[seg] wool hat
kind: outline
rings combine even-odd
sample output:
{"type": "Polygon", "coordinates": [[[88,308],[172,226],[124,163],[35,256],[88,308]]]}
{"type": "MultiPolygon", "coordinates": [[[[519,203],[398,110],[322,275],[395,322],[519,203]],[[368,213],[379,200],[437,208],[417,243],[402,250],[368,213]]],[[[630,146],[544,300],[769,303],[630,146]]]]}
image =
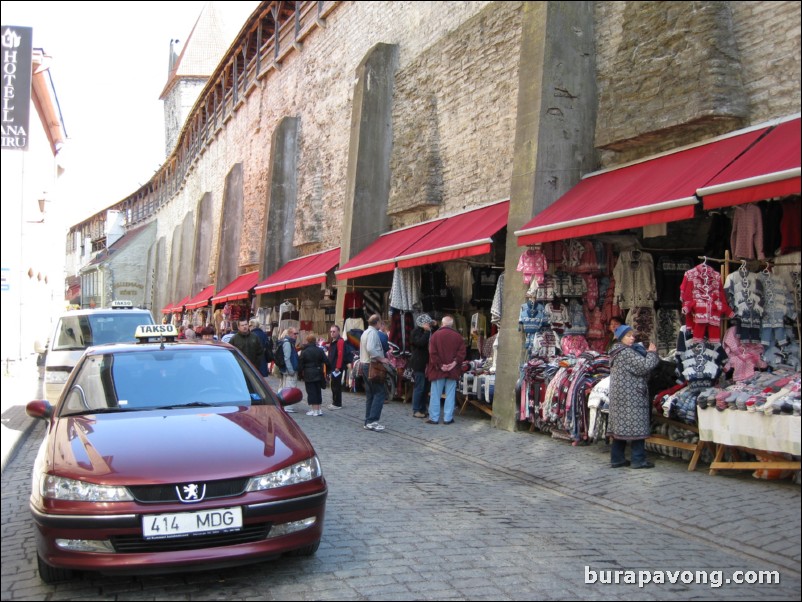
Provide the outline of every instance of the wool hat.
{"type": "Polygon", "coordinates": [[[623,324],[615,329],[615,338],[620,342],[625,334],[632,330],[631,326],[623,324]]]}
{"type": "Polygon", "coordinates": [[[417,317],[415,321],[417,326],[422,327],[427,324],[430,324],[435,321],[426,313],[422,313],[417,317]]]}

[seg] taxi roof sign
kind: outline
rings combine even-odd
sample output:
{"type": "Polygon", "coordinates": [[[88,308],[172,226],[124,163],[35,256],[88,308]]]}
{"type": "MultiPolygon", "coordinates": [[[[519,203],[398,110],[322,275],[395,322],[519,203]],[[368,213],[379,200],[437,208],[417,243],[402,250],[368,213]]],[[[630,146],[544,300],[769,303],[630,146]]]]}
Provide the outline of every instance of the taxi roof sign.
{"type": "Polygon", "coordinates": [[[129,300],[116,300],[111,303],[110,307],[113,309],[133,309],[133,302],[129,300]]]}
{"type": "Polygon", "coordinates": [[[137,327],[135,336],[139,343],[148,342],[152,339],[175,338],[178,336],[178,332],[174,325],[170,324],[144,324],[137,327]]]}

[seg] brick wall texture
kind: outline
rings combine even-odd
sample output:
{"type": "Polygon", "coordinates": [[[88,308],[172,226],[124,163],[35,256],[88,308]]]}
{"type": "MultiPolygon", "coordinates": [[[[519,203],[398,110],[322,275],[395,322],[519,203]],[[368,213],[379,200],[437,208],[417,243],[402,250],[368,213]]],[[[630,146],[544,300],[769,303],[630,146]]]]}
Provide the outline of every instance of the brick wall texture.
{"type": "MultiPolygon", "coordinates": [[[[236,260],[240,272],[259,267],[265,219],[271,136],[282,117],[299,118],[297,200],[294,227],[287,230],[299,255],[337,246],[341,240],[355,71],[370,49],[379,42],[398,45],[398,60],[392,110],[393,145],[390,157],[391,183],[388,211],[391,229],[509,197],[512,170],[519,78],[530,66],[520,64],[521,2],[343,2],[327,16],[325,27],[314,30],[304,41],[302,50],[288,54],[280,68],[264,76],[197,159],[175,197],[158,211],[158,238],[171,239],[174,229],[207,193],[211,199],[210,218],[197,231],[208,232],[210,283],[214,280],[221,244],[223,198],[226,175],[236,163],[242,163],[242,233],[236,260]]],[[[800,111],[800,4],[796,2],[595,2],[596,63],[599,95],[596,141],[604,167],[800,111]]]]}

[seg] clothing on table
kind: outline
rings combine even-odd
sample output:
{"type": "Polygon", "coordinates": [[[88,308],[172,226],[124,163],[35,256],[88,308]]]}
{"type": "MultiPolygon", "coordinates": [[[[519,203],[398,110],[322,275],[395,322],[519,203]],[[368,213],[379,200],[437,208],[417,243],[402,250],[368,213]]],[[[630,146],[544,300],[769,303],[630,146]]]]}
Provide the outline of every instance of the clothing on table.
{"type": "Polygon", "coordinates": [[[762,360],[763,346],[758,343],[742,343],[738,337],[735,327],[730,327],[723,338],[722,343],[728,357],[728,361],[724,366],[725,370],[734,369],[733,380],[738,381],[742,381],[752,377],[755,373],[755,367],[765,369],[768,365],[762,360]]]}

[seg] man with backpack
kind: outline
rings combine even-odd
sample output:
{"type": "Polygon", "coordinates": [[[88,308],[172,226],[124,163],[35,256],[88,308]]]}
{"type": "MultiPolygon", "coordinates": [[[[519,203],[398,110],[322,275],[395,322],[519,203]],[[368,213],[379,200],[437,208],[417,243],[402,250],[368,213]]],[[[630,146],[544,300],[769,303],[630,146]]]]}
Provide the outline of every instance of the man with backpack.
{"type": "MultiPolygon", "coordinates": [[[[274,360],[281,373],[281,389],[286,388],[297,387],[298,354],[295,345],[297,334],[297,329],[290,327],[283,332],[277,344],[276,350],[274,354],[274,360]]],[[[292,410],[288,406],[287,411],[292,410]]]]}

